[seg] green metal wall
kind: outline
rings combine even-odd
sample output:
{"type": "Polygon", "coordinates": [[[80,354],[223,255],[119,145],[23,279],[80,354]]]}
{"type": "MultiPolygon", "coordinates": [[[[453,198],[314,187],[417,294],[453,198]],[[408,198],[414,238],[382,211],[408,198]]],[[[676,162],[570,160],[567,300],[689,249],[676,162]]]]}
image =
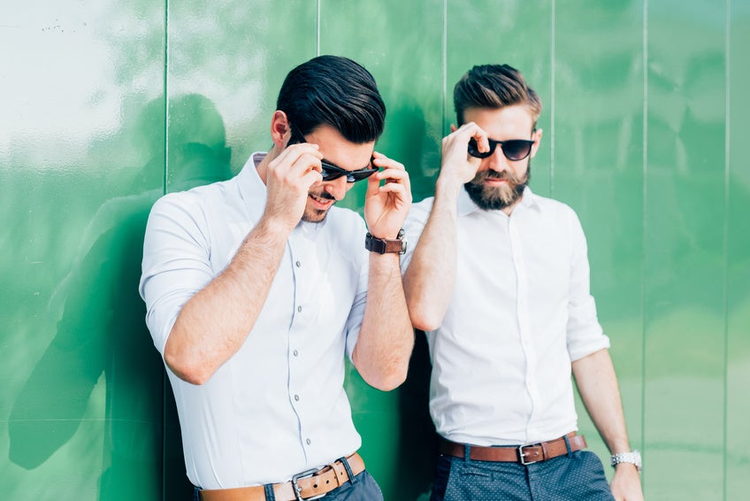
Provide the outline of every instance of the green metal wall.
{"type": "MultiPolygon", "coordinates": [[[[4,360],[0,367],[0,486],[8,499],[58,500],[177,499],[186,493],[178,430],[161,363],[143,323],[144,308],[137,293],[142,234],[150,205],[160,194],[236,174],[251,151],[270,147],[268,130],[278,88],[289,68],[317,54],[335,52],[366,64],[378,80],[390,112],[379,150],[404,162],[412,176],[415,201],[431,194],[439,163],[439,141],[453,120],[451,84],[474,63],[509,62],[523,71],[542,96],[544,143],[533,164],[534,191],[563,200],[577,210],[588,235],[593,289],[619,374],[632,443],[644,451],[647,499],[736,500],[750,491],[750,284],[750,151],[746,146],[750,75],[750,2],[746,0],[576,0],[346,0],[181,0],[30,0],[0,5],[0,343],[4,360]]],[[[424,352],[419,350],[412,378],[402,390],[386,394],[367,388],[353,372],[347,383],[368,464],[390,500],[415,500],[429,488],[431,442],[425,413],[424,352]]],[[[604,459],[607,452],[584,416],[580,427],[604,459]]],[[[361,209],[363,192],[352,191],[348,206],[361,209]]]]}

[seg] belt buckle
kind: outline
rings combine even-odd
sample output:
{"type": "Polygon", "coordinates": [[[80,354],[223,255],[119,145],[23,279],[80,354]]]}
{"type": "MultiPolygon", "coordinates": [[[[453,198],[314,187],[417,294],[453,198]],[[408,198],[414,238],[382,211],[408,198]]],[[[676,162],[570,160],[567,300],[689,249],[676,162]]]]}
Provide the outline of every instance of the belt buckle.
{"type": "Polygon", "coordinates": [[[518,447],[518,451],[520,459],[520,463],[525,466],[533,464],[537,462],[539,461],[528,461],[528,462],[524,459],[526,454],[523,451],[524,447],[530,446],[528,445],[522,445],[518,447]]]}
{"type": "Polygon", "coordinates": [[[295,497],[297,501],[309,501],[323,498],[325,494],[307,498],[301,498],[301,487],[296,483],[300,479],[313,477],[320,469],[314,468],[300,473],[296,474],[292,476],[291,481],[295,497]]]}

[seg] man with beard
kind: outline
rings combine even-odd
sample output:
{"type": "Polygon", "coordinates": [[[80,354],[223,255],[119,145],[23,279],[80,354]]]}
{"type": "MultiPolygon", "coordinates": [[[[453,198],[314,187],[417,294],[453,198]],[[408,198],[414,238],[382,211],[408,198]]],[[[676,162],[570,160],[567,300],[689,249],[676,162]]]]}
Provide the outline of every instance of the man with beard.
{"type": "Polygon", "coordinates": [[[411,203],[409,179],[402,165],[372,150],[383,130],[386,110],[372,75],[358,63],[342,57],[319,56],[291,70],[283,83],[269,128],[273,145],[268,153],[254,152],[236,178],[163,197],[152,208],[146,232],[140,291],[147,305],[147,323],[158,351],[162,354],[174,392],[180,420],[188,478],[196,487],[195,498],[210,501],[235,500],[293,500],[325,496],[325,500],[382,500],[381,491],[356,452],[362,441],[353,425],[349,401],[343,388],[346,354],[367,383],[381,390],[392,390],[404,380],[414,339],[401,282],[399,259],[406,246],[401,229],[411,203]],[[363,220],[356,212],[334,206],[355,183],[367,179],[363,220]]]}
{"type": "Polygon", "coordinates": [[[430,388],[430,412],[440,437],[438,462],[432,500],[544,499],[569,500],[642,499],[639,473],[640,455],[629,446],[617,381],[608,351],[609,343],[598,322],[594,302],[589,290],[589,270],[585,237],[575,212],[565,204],[534,194],[528,187],[530,163],[540,145],[543,131],[536,127],[542,103],[517,70],[505,65],[474,66],[454,87],[454,102],[459,126],[443,140],[441,170],[436,183],[435,196],[412,206],[405,228],[417,246],[403,260],[405,290],[413,324],[427,333],[433,367],[430,388]],[[609,486],[599,458],[585,449],[585,437],[578,435],[571,370],[587,410],[613,456],[614,478],[609,486]]]}

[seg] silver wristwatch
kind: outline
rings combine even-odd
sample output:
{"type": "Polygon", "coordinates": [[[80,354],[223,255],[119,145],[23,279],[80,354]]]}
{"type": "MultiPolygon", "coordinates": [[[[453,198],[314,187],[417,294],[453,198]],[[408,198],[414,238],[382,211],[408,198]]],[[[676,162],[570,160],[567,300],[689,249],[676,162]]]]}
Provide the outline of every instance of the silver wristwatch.
{"type": "Polygon", "coordinates": [[[630,452],[618,453],[611,456],[611,466],[614,467],[618,464],[623,463],[627,463],[634,464],[639,472],[642,470],[642,461],[640,453],[637,449],[630,452]]]}

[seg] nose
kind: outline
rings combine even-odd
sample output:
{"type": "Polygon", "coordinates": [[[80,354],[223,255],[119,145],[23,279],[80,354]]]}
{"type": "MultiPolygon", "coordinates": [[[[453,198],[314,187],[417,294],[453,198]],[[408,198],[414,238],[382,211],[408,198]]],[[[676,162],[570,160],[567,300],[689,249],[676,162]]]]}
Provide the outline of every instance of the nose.
{"type": "Polygon", "coordinates": [[[498,172],[502,172],[509,169],[511,165],[509,160],[505,156],[502,150],[502,146],[498,144],[493,152],[490,156],[485,159],[485,164],[488,169],[494,170],[498,172]]]}
{"type": "Polygon", "coordinates": [[[342,200],[347,192],[351,186],[346,180],[346,176],[341,176],[341,177],[324,183],[324,187],[325,191],[334,197],[338,201],[342,200]]]}

